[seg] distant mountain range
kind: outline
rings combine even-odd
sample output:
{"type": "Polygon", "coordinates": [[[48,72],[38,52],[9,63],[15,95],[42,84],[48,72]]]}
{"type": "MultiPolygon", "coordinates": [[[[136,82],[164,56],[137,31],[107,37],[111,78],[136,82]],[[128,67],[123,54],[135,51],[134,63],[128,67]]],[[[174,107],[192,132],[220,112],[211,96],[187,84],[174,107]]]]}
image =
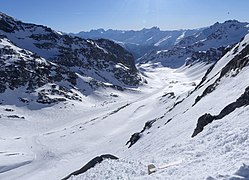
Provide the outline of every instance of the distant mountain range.
{"type": "Polygon", "coordinates": [[[88,38],[92,39],[96,39],[103,38],[112,40],[118,43],[124,47],[128,50],[133,53],[133,55],[137,58],[152,50],[156,50],[165,49],[169,48],[178,43],[184,37],[192,35],[201,31],[201,29],[191,30],[181,30],[163,31],[161,30],[157,27],[153,27],[149,29],[143,29],[139,31],[130,30],[132,31],[112,30],[113,29],[106,30],[102,29],[92,30],[88,32],[83,31],[76,34],[72,34],[70,35],[75,35],[86,39],[88,38]]]}
{"type": "Polygon", "coordinates": [[[158,63],[164,66],[167,66],[175,68],[179,67],[185,64],[189,65],[198,62],[213,63],[219,60],[233,45],[237,43],[248,33],[249,27],[249,23],[242,23],[238,21],[234,20],[230,20],[223,23],[217,23],[193,35],[185,37],[180,41],[169,49],[157,51],[152,51],[146,54],[137,61],[140,63],[149,62],[153,64],[158,63]]]}
{"type": "Polygon", "coordinates": [[[87,32],[81,32],[75,35],[85,38],[91,38],[95,39],[102,38],[106,38],[117,42],[128,50],[138,59],[137,62],[140,63],[146,62],[159,63],[165,66],[173,67],[174,68],[179,67],[186,63],[188,64],[195,61],[215,62],[220,58],[225,51],[224,51],[228,46],[232,46],[248,33],[249,28],[249,24],[237,21],[238,20],[229,20],[222,23],[216,23],[209,27],[192,30],[161,31],[159,28],[155,27],[148,29],[144,29],[140,31],[131,31],[109,30],[106,31],[102,29],[94,30],[87,32]]]}

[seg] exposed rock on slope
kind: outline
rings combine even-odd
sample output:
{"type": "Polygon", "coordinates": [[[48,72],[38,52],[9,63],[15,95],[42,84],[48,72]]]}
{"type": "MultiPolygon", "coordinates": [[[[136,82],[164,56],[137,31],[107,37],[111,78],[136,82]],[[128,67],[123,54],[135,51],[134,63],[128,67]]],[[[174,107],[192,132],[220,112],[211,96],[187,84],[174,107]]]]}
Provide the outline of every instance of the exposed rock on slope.
{"type": "Polygon", "coordinates": [[[8,89],[15,90],[22,87],[26,87],[26,93],[30,93],[34,92],[37,88],[41,87],[49,83],[51,88],[46,94],[45,89],[38,91],[38,97],[37,102],[44,103],[51,103],[59,101],[64,101],[65,98],[77,100],[81,100],[79,95],[77,93],[73,93],[70,89],[74,87],[76,83],[78,77],[73,71],[67,70],[64,66],[60,66],[50,62],[34,54],[29,51],[21,49],[12,44],[8,39],[4,38],[0,38],[0,76],[0,92],[3,93],[8,89]],[[57,94],[63,96],[59,99],[60,98],[50,99],[47,95],[49,94],[53,95],[57,94]],[[64,86],[62,82],[62,81],[65,81],[64,86]]]}
{"type": "MultiPolygon", "coordinates": [[[[103,39],[95,40],[85,40],[78,37],[71,37],[67,35],[62,35],[45,26],[32,24],[24,23],[2,13],[0,13],[0,43],[1,69],[0,67],[1,79],[0,92],[4,93],[6,89],[14,90],[22,87],[26,87],[26,93],[31,92],[36,92],[37,102],[42,103],[49,104],[69,99],[81,101],[81,96],[90,94],[99,87],[106,86],[121,89],[138,86],[143,82],[138,71],[135,66],[134,59],[132,55],[120,46],[111,41],[103,39]]],[[[25,97],[19,97],[22,99],[25,97]]]]}
{"type": "Polygon", "coordinates": [[[24,23],[6,15],[1,13],[0,15],[1,19],[0,34],[4,35],[17,46],[23,49],[26,49],[49,61],[53,62],[71,69],[78,73],[89,76],[100,81],[120,86],[136,86],[140,83],[141,79],[135,66],[133,56],[120,46],[108,40],[101,39],[96,41],[92,40],[85,40],[78,37],[72,37],[58,33],[47,27],[39,25],[24,23]]]}
{"type": "Polygon", "coordinates": [[[227,115],[234,111],[237,108],[239,108],[243,106],[248,106],[249,104],[249,87],[247,87],[244,93],[234,102],[228,105],[217,115],[212,115],[208,113],[207,113],[203,115],[198,119],[197,126],[194,131],[192,135],[192,137],[196,136],[198,134],[202,131],[204,127],[210,123],[211,123],[215,120],[218,120],[223,118],[227,115]]]}
{"type": "Polygon", "coordinates": [[[76,176],[81,174],[92,168],[97,164],[102,162],[103,160],[108,159],[112,159],[116,160],[119,159],[115,156],[108,154],[103,154],[105,155],[98,156],[94,158],[85,165],[80,169],[72,173],[66,177],[61,180],[66,180],[70,178],[72,176],[76,176]]]}

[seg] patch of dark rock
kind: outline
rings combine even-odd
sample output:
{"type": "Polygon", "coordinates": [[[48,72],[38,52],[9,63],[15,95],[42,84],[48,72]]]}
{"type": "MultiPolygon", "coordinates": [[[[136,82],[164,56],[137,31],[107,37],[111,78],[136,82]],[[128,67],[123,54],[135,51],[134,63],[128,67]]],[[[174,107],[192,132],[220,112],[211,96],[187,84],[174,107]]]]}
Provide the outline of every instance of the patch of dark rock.
{"type": "Polygon", "coordinates": [[[249,85],[245,90],[245,91],[236,101],[231,103],[224,108],[218,115],[212,115],[208,113],[205,114],[198,118],[197,125],[192,135],[192,137],[196,136],[198,134],[203,131],[204,127],[210,123],[211,123],[215,120],[221,119],[223,118],[234,111],[236,109],[244,106],[248,106],[249,104],[249,85]]]}
{"type": "Polygon", "coordinates": [[[247,56],[249,53],[249,45],[247,45],[244,49],[229,62],[222,70],[220,76],[220,78],[224,76],[229,72],[233,70],[237,70],[239,71],[243,69],[244,67],[248,66],[249,62],[249,58],[247,56]]]}
{"type": "Polygon", "coordinates": [[[6,156],[13,156],[21,154],[19,153],[11,153],[9,154],[4,155],[6,156]]]}
{"type": "Polygon", "coordinates": [[[5,32],[9,33],[13,32],[15,27],[14,28],[14,24],[9,21],[5,19],[1,18],[0,21],[0,29],[4,31],[5,32]]]}
{"type": "Polygon", "coordinates": [[[29,100],[25,98],[19,98],[20,101],[24,103],[29,103],[29,100]]]}
{"type": "Polygon", "coordinates": [[[120,86],[116,85],[114,85],[110,86],[116,90],[120,91],[124,91],[124,88],[120,86]]]}
{"type": "Polygon", "coordinates": [[[213,60],[214,64],[210,66],[203,77],[201,81],[195,88],[193,91],[191,91],[189,95],[190,95],[198,89],[202,87],[203,85],[203,84],[207,78],[207,77],[213,69],[218,61],[221,57],[222,57],[228,52],[232,49],[232,47],[236,46],[234,45],[224,48],[222,47],[218,49],[222,52],[222,53],[220,57],[220,58],[219,58],[214,61],[213,60]]]}
{"type": "Polygon", "coordinates": [[[11,118],[26,119],[24,118],[26,117],[20,117],[16,115],[10,115],[6,117],[11,118]]]}
{"type": "Polygon", "coordinates": [[[210,85],[203,91],[202,95],[196,97],[194,104],[191,106],[195,106],[202,98],[208,94],[209,94],[215,90],[217,85],[218,85],[218,81],[216,81],[216,82],[210,85]]]}
{"type": "Polygon", "coordinates": [[[126,107],[130,105],[131,104],[127,104],[123,106],[118,108],[115,110],[111,112],[102,118],[103,119],[105,119],[111,115],[112,115],[118,112],[126,107]]]}
{"type": "Polygon", "coordinates": [[[202,79],[201,81],[190,94],[191,94],[198,89],[202,87],[204,82],[207,78],[208,74],[211,72],[214,67],[216,63],[213,64],[213,65],[209,67],[202,79]]]}
{"type": "MultiPolygon", "coordinates": [[[[165,113],[161,116],[154,119],[146,122],[142,130],[139,132],[134,133],[126,144],[127,146],[130,143],[129,147],[127,148],[129,148],[137,142],[142,136],[145,131],[151,128],[154,123],[159,120],[164,118],[166,116],[167,112],[165,113]]],[[[172,118],[168,120],[165,124],[165,125],[171,121],[172,119],[172,118]]]]}
{"type": "Polygon", "coordinates": [[[118,95],[111,93],[110,96],[113,97],[118,97],[118,95]]]}
{"type": "Polygon", "coordinates": [[[77,84],[77,78],[78,78],[77,74],[73,73],[74,72],[69,72],[68,75],[68,79],[67,79],[72,85],[76,86],[77,84]]]}
{"type": "Polygon", "coordinates": [[[171,118],[167,120],[164,125],[168,124],[172,119],[173,118],[171,118]]]}
{"type": "Polygon", "coordinates": [[[7,108],[6,107],[5,111],[12,112],[15,110],[7,108]]]}
{"type": "Polygon", "coordinates": [[[244,43],[243,45],[242,43],[242,47],[246,46],[247,44],[248,43],[244,43]]]}
{"type": "Polygon", "coordinates": [[[192,137],[196,136],[198,134],[203,131],[204,127],[210,123],[214,120],[216,119],[216,117],[211,115],[212,114],[207,113],[205,114],[200,117],[199,118],[197,124],[197,126],[194,131],[192,135],[192,137]]]}
{"type": "Polygon", "coordinates": [[[156,120],[155,118],[154,120],[148,121],[146,122],[144,127],[141,132],[142,133],[146,130],[151,128],[154,122],[155,124],[156,120]]]}
{"type": "Polygon", "coordinates": [[[183,99],[175,103],[174,103],[173,107],[170,108],[168,112],[172,111],[174,108],[185,100],[185,98],[183,98],[183,99]]]}
{"type": "Polygon", "coordinates": [[[189,109],[187,109],[181,114],[185,114],[189,109]]]}
{"type": "Polygon", "coordinates": [[[129,140],[129,142],[128,140],[126,144],[127,146],[130,142],[130,145],[127,147],[129,148],[133,145],[141,138],[142,134],[141,132],[136,132],[138,133],[134,133],[129,140]]]}
{"type": "Polygon", "coordinates": [[[161,117],[154,119],[146,122],[142,130],[139,132],[134,133],[130,138],[128,142],[127,140],[126,146],[127,145],[130,143],[131,144],[127,147],[129,148],[137,142],[142,136],[145,130],[147,130],[151,128],[153,124],[154,123],[159,119],[163,118],[161,117]]]}
{"type": "Polygon", "coordinates": [[[167,97],[173,99],[175,98],[175,96],[174,92],[168,92],[170,93],[166,93],[161,97],[164,98],[162,97],[167,97]]]}
{"type": "Polygon", "coordinates": [[[105,154],[105,155],[98,156],[89,161],[89,162],[80,169],[70,174],[64,178],[62,178],[62,180],[66,180],[70,178],[73,174],[74,176],[79,175],[85,173],[86,171],[92,168],[97,164],[101,163],[102,161],[106,159],[111,159],[115,160],[119,159],[115,156],[109,154],[105,154]]]}
{"type": "Polygon", "coordinates": [[[38,93],[38,99],[36,100],[38,103],[45,104],[51,104],[65,101],[67,100],[64,98],[53,98],[53,99],[41,93],[38,93]]]}

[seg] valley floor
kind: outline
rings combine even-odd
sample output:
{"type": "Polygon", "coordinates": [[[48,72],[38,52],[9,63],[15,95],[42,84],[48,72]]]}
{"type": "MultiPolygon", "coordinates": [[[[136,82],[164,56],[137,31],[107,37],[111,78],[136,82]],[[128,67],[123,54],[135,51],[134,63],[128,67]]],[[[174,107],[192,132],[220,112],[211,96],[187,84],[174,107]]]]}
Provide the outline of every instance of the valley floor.
{"type": "MultiPolygon", "coordinates": [[[[190,138],[198,119],[192,119],[193,123],[188,122],[189,116],[185,116],[186,120],[169,122],[169,126],[164,124],[178,112],[169,112],[175,103],[183,100],[200,81],[207,67],[200,64],[193,67],[174,70],[167,68],[151,68],[145,65],[138,68],[149,83],[137,89],[130,89],[122,92],[111,89],[100,89],[93,94],[85,98],[83,102],[69,101],[48,107],[40,107],[33,109],[25,106],[5,105],[0,106],[0,179],[8,180],[19,179],[31,180],[38,179],[60,179],[81,167],[94,157],[103,154],[112,154],[120,158],[116,161],[107,160],[83,174],[70,179],[159,179],[226,179],[235,177],[234,173],[241,167],[237,174],[247,172],[243,163],[249,164],[249,142],[248,138],[249,132],[248,124],[241,118],[237,118],[236,114],[231,113],[225,120],[214,122],[199,135],[194,138],[190,138]],[[140,140],[129,149],[126,143],[132,134],[142,130],[146,122],[157,118],[159,119],[151,129],[147,130],[140,140]],[[177,161],[176,165],[158,171],[151,175],[147,175],[147,164],[154,164],[158,167],[177,161]],[[174,93],[174,97],[169,97],[168,93],[174,93]],[[182,123],[177,128],[173,128],[176,124],[182,123]],[[236,120],[236,128],[232,124],[236,120]]],[[[249,113],[249,107],[240,110],[240,117],[248,118],[249,113]]]]}

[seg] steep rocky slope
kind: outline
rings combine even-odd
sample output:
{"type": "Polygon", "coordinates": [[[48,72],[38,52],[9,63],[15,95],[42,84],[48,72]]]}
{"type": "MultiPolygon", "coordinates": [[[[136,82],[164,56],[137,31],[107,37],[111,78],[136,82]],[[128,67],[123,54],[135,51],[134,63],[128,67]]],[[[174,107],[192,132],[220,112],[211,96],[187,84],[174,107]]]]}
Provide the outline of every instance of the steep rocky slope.
{"type": "Polygon", "coordinates": [[[39,25],[24,23],[6,15],[1,13],[0,20],[1,70],[1,93],[3,93],[8,89],[13,90],[24,87],[27,89],[26,93],[33,92],[39,88],[44,87],[37,92],[38,102],[43,103],[51,103],[59,101],[63,101],[70,99],[81,100],[81,96],[90,94],[99,87],[109,87],[121,89],[133,87],[137,87],[142,83],[142,79],[139,74],[138,70],[136,69],[133,56],[120,46],[111,41],[103,39],[95,40],[86,40],[76,37],[72,37],[58,33],[47,27],[39,25]],[[48,97],[52,94],[54,98],[48,97]]]}
{"type": "Polygon", "coordinates": [[[0,14],[0,33],[5,36],[18,47],[28,50],[44,58],[49,61],[65,66],[71,69],[79,68],[78,72],[82,71],[89,76],[105,82],[117,85],[130,86],[138,86],[140,79],[136,69],[132,55],[116,44],[108,40],[101,39],[96,41],[90,40],[86,40],[76,37],[71,37],[67,35],[62,35],[45,26],[25,23],[14,19],[4,14],[0,14]],[[110,77],[105,77],[107,73],[110,77]]]}

